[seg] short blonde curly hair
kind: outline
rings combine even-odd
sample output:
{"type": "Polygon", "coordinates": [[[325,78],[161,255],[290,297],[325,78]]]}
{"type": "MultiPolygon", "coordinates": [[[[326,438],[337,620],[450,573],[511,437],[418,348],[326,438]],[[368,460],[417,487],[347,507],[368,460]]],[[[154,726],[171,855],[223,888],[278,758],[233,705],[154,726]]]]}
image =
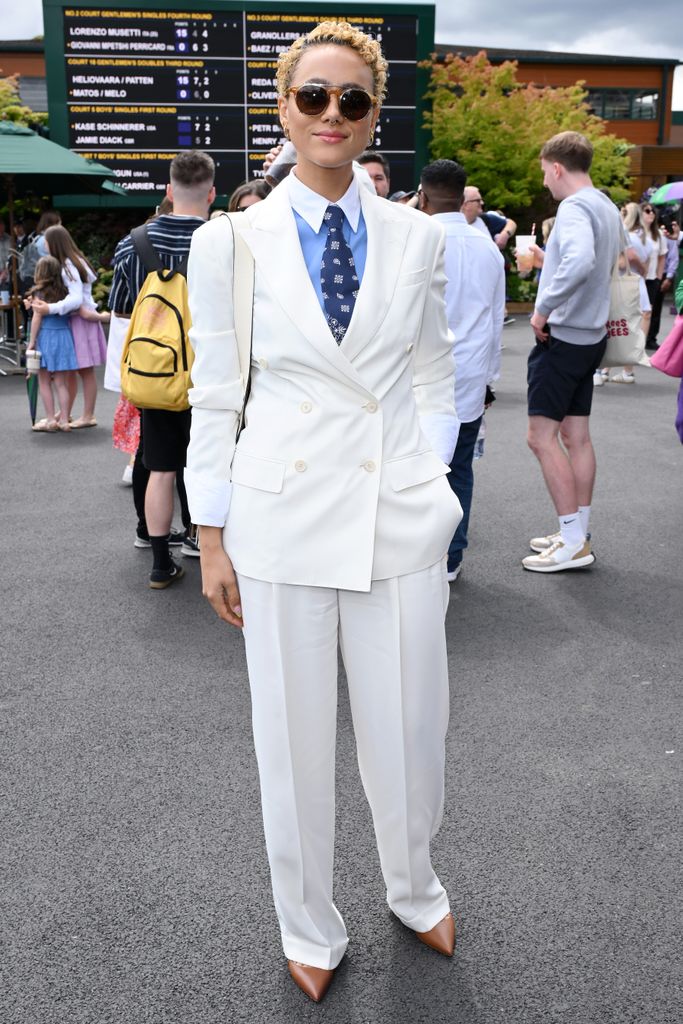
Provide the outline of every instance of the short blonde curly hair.
{"type": "Polygon", "coordinates": [[[277,66],[277,83],[279,96],[285,97],[290,86],[294,72],[304,51],[314,45],[332,44],[351,47],[358,53],[372,71],[374,84],[374,95],[379,106],[386,96],[386,84],[388,72],[388,63],[384,57],[379,43],[370,36],[364,33],[347,22],[323,21],[308,33],[296,40],[288,49],[280,54],[277,66]]]}

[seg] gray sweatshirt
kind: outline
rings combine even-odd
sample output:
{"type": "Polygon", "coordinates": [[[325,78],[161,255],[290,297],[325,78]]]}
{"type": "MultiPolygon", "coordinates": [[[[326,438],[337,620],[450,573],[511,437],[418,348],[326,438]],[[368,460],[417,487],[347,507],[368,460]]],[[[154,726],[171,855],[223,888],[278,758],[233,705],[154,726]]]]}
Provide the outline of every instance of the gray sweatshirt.
{"type": "Polygon", "coordinates": [[[548,318],[552,336],[570,344],[589,345],[597,343],[605,336],[610,302],[610,281],[621,245],[621,220],[617,209],[608,197],[593,187],[585,187],[562,201],[546,249],[536,310],[548,318]]]}

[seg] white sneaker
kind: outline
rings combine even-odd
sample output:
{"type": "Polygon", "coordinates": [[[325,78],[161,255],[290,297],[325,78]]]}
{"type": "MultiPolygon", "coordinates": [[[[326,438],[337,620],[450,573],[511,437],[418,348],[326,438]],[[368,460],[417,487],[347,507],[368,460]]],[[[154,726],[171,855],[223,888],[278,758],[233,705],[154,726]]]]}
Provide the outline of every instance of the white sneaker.
{"type": "Polygon", "coordinates": [[[539,554],[528,556],[522,560],[522,564],[525,569],[536,572],[547,573],[585,567],[594,563],[595,557],[591,550],[590,540],[586,539],[582,544],[574,546],[566,546],[560,537],[551,547],[539,554]]]}
{"type": "Polygon", "coordinates": [[[535,552],[543,552],[554,545],[561,537],[560,531],[553,534],[532,538],[529,543],[531,550],[535,552]]]}
{"type": "Polygon", "coordinates": [[[462,563],[459,563],[454,570],[447,572],[447,580],[449,583],[454,582],[458,579],[462,568],[462,563]]]}
{"type": "Polygon", "coordinates": [[[624,370],[618,374],[610,378],[610,382],[615,383],[633,384],[635,381],[635,375],[624,370]]]}
{"type": "MultiPolygon", "coordinates": [[[[529,545],[531,549],[536,552],[544,552],[559,540],[561,539],[561,533],[559,532],[550,535],[535,537],[530,540],[529,545]]],[[[591,534],[589,531],[586,536],[587,541],[591,541],[591,534]]]]}
{"type": "Polygon", "coordinates": [[[593,383],[594,387],[600,387],[604,385],[606,380],[605,376],[599,371],[596,371],[593,376],[593,383]]]}
{"type": "Polygon", "coordinates": [[[131,464],[127,464],[124,470],[122,477],[122,481],[124,485],[128,486],[132,486],[133,480],[133,468],[131,464]]]}

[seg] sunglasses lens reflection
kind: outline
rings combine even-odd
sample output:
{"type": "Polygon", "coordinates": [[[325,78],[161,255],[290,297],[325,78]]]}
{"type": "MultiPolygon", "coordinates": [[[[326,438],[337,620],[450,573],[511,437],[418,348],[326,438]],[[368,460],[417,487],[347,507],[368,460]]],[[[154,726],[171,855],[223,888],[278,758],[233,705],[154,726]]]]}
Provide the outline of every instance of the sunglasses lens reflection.
{"type": "Polygon", "coordinates": [[[306,85],[299,88],[295,95],[295,99],[298,109],[303,113],[309,115],[314,115],[322,113],[329,102],[329,95],[327,91],[324,87],[312,85],[306,85]]]}
{"type": "Polygon", "coordinates": [[[372,99],[364,90],[351,88],[345,91],[340,98],[340,108],[345,117],[351,120],[360,120],[368,114],[372,106],[372,99]]]}

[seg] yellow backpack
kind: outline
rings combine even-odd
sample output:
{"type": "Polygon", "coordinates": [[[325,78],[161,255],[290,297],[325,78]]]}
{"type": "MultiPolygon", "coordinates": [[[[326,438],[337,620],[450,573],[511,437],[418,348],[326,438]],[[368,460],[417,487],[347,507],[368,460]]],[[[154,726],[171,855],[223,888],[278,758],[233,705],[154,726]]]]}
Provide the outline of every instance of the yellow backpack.
{"type": "Polygon", "coordinates": [[[182,411],[189,408],[188,391],[191,386],[190,373],[194,357],[188,336],[191,325],[186,276],[188,259],[187,255],[172,271],[164,268],[149,239],[146,224],[131,231],[131,238],[148,274],[135,302],[123,349],[121,365],[121,382],[123,395],[137,408],[182,411]]]}

